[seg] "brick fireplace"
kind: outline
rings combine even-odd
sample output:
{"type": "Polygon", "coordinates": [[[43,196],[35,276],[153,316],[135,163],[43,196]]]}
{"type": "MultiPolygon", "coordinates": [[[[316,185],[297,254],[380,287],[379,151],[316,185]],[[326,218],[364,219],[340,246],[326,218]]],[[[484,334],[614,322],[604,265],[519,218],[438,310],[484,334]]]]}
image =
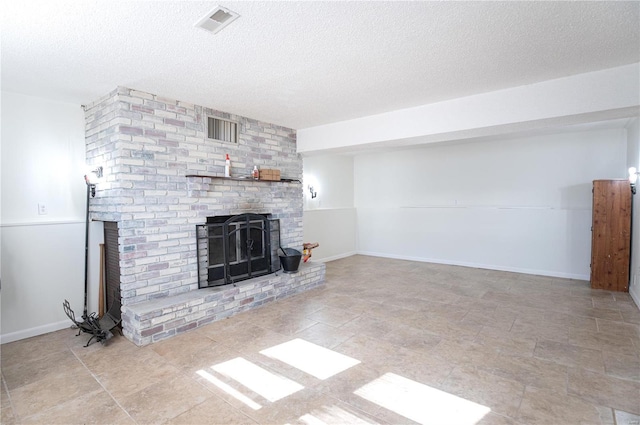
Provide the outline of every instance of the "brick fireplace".
{"type": "Polygon", "coordinates": [[[117,223],[123,326],[124,335],[138,345],[147,344],[321,284],[324,280],[324,264],[309,263],[292,276],[278,273],[220,287],[199,289],[195,226],[205,224],[208,217],[250,213],[269,214],[280,222],[281,246],[301,249],[303,223],[302,160],[296,152],[295,130],[127,88],[118,88],[85,108],[87,160],[90,165],[104,166],[104,178],[97,186],[96,197],[90,200],[91,219],[117,223]],[[232,162],[231,175],[237,177],[249,176],[254,167],[280,170],[281,176],[293,181],[281,182],[219,179],[214,176],[224,176],[225,154],[230,156],[232,162]],[[215,117],[237,123],[237,143],[223,142],[207,138],[207,117],[215,117]]]}

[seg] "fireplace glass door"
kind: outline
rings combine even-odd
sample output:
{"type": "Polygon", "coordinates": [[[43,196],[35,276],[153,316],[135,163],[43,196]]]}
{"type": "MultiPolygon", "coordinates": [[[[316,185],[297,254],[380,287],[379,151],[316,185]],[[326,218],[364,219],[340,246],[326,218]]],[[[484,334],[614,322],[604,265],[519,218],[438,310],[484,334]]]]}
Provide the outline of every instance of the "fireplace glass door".
{"type": "Polygon", "coordinates": [[[278,220],[270,220],[267,215],[249,213],[235,216],[209,217],[207,225],[197,226],[200,286],[214,286],[228,284],[274,272],[272,259],[275,254],[274,248],[277,248],[277,238],[274,244],[274,232],[271,227],[276,227],[275,238],[279,235],[278,220]],[[206,277],[204,272],[206,268],[206,277]]]}

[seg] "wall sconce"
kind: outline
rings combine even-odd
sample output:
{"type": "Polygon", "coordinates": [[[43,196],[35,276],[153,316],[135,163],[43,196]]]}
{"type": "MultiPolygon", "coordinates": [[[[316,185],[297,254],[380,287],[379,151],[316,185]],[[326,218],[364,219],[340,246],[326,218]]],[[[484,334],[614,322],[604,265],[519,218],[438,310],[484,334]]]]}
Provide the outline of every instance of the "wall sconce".
{"type": "Polygon", "coordinates": [[[98,166],[97,168],[90,171],[89,174],[85,174],[84,178],[87,185],[87,190],[91,197],[95,197],[96,190],[96,186],[94,182],[93,184],[89,176],[90,174],[94,174],[97,178],[102,178],[103,176],[103,168],[102,166],[98,166]]]}
{"type": "Polygon", "coordinates": [[[312,199],[316,198],[317,194],[316,190],[315,192],[313,186],[309,185],[308,188],[310,192],[311,196],[312,199]]]}
{"type": "Polygon", "coordinates": [[[631,167],[628,169],[629,175],[629,181],[631,186],[632,194],[636,194],[636,184],[638,179],[638,175],[640,175],[640,174],[635,167],[631,167]]]}
{"type": "Polygon", "coordinates": [[[90,172],[95,173],[97,178],[102,178],[103,176],[103,168],[102,166],[98,166],[98,167],[90,172]]]}

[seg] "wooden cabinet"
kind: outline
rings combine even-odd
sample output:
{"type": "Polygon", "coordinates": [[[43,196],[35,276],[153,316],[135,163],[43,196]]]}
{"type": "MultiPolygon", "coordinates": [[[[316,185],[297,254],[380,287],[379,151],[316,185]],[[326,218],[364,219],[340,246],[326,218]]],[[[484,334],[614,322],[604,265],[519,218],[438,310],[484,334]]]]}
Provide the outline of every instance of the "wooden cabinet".
{"type": "Polygon", "coordinates": [[[594,180],[593,185],[592,238],[591,253],[591,287],[595,289],[603,289],[615,291],[628,291],[631,241],[631,219],[632,195],[629,180],[594,180]]]}

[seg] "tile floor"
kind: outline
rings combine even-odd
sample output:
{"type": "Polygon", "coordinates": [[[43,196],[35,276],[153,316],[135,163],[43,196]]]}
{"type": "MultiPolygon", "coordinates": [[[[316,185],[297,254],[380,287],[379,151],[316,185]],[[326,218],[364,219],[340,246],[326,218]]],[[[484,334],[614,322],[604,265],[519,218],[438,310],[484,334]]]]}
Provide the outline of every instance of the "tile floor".
{"type": "Polygon", "coordinates": [[[628,294],[590,290],[588,282],[361,256],[356,256],[328,263],[325,286],[140,349],[121,337],[83,349],[87,337],[65,330],[1,346],[2,395],[2,424],[224,424],[228,423],[299,424],[343,423],[526,424],[640,424],[640,313],[628,294]]]}

